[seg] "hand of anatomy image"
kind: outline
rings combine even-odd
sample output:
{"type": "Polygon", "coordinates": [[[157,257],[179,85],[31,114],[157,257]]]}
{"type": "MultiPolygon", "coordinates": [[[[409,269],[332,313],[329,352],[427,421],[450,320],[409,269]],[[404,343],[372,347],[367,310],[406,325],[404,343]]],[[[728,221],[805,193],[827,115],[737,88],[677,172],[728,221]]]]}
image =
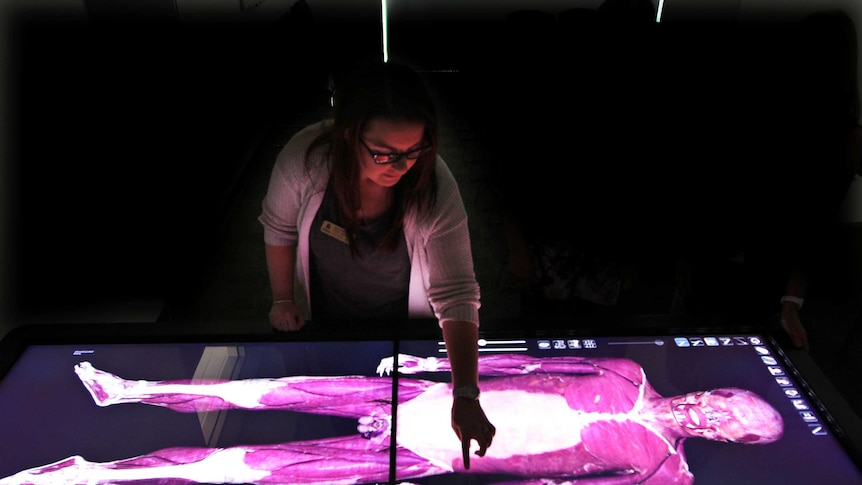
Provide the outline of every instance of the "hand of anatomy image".
{"type": "Polygon", "coordinates": [[[81,361],[74,370],[99,407],[134,403],[164,407],[184,414],[228,409],[249,410],[280,410],[356,418],[358,431],[353,435],[273,444],[216,448],[170,448],[115,461],[95,463],[76,455],[0,479],[1,485],[28,484],[186,483],[190,482],[267,484],[282,483],[383,483],[390,480],[390,457],[395,457],[394,476],[399,481],[444,474],[505,474],[514,477],[506,483],[561,483],[571,480],[586,483],[640,484],[689,484],[695,479],[688,467],[682,444],[692,438],[761,446],[779,440],[785,431],[782,417],[771,405],[748,389],[719,387],[665,398],[652,388],[641,365],[631,360],[616,358],[551,357],[542,359],[516,354],[481,356],[480,367],[483,407],[497,425],[494,445],[464,468],[461,445],[448,427],[452,384],[403,376],[448,370],[448,360],[399,354],[397,368],[401,375],[393,379],[394,358],[382,359],[377,376],[311,376],[198,382],[126,380],[81,361]],[[393,429],[392,383],[398,386],[397,429],[393,429]]]}

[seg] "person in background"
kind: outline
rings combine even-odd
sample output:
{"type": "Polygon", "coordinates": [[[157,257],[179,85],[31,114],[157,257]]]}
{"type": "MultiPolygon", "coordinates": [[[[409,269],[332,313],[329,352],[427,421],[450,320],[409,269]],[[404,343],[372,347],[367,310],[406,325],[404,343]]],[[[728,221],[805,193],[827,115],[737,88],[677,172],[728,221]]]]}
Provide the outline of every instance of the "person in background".
{"type": "Polygon", "coordinates": [[[490,444],[495,430],[478,403],[478,339],[480,291],[474,272],[467,216],[456,180],[437,151],[439,131],[436,107],[423,78],[408,65],[372,60],[336,76],[333,98],[334,116],[299,130],[277,156],[259,218],[263,226],[267,265],[273,301],[268,317],[273,328],[294,332],[308,326],[314,331],[378,330],[382,322],[403,322],[412,319],[437,318],[452,366],[453,400],[450,423],[466,450],[473,439],[485,450],[490,444]]]}
{"type": "MultiPolygon", "coordinates": [[[[745,160],[754,167],[737,171],[756,176],[758,196],[736,212],[749,225],[733,224],[688,247],[693,250],[681,258],[677,292],[671,309],[674,314],[694,316],[696,323],[738,323],[741,316],[752,322],[769,322],[797,348],[810,350],[809,329],[803,320],[813,320],[816,313],[829,312],[853,299],[853,251],[839,220],[841,203],[858,169],[862,150],[862,127],[858,124],[860,110],[856,76],[856,34],[851,20],[843,12],[828,10],[811,13],[796,24],[769,32],[770,36],[741,44],[754,53],[753,45],[793,46],[773,53],[772,62],[762,69],[763,86],[782,86],[775,89],[748,91],[743,105],[759,107],[743,111],[746,118],[727,124],[747,138],[718,160],[745,160]],[[786,42],[774,43],[778,35],[786,36],[786,42]]],[[[745,193],[743,184],[750,184],[750,178],[722,185],[722,204],[707,220],[712,221],[729,206],[742,199],[735,194],[745,193]]],[[[759,49],[746,63],[752,73],[764,57],[759,49]]],[[[713,137],[732,140],[717,128],[703,131],[713,137]]]]}
{"type": "Polygon", "coordinates": [[[792,214],[796,227],[807,232],[794,236],[801,239],[798,262],[794,261],[784,294],[781,298],[780,323],[796,347],[809,348],[808,336],[800,315],[806,297],[817,303],[826,303],[826,308],[842,305],[855,297],[858,306],[858,296],[853,295],[854,274],[852,248],[849,233],[840,221],[841,205],[862,159],[862,127],[859,123],[860,107],[857,78],[857,34],[852,20],[845,11],[826,9],[812,12],[801,20],[797,40],[798,63],[793,64],[797,101],[791,105],[798,111],[800,118],[790,133],[789,149],[793,151],[792,164],[785,167],[778,181],[788,189],[790,199],[795,202],[786,213],[792,214]]]}

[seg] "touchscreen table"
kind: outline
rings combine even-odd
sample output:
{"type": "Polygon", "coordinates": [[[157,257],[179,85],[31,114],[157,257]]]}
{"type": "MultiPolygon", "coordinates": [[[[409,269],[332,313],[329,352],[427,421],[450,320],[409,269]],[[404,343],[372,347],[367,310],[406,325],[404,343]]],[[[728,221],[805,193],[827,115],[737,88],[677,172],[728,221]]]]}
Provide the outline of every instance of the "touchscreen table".
{"type": "Polygon", "coordinates": [[[720,334],[523,337],[484,335],[480,343],[481,404],[498,431],[485,457],[472,456],[469,471],[462,466],[460,444],[450,426],[451,389],[444,345],[436,339],[351,340],[286,340],[282,338],[146,338],[40,343],[38,339],[15,347],[16,357],[0,379],[0,484],[51,483],[324,483],[565,483],[617,484],[638,483],[759,484],[862,483],[857,457],[847,451],[842,432],[770,337],[751,333],[720,334]]]}

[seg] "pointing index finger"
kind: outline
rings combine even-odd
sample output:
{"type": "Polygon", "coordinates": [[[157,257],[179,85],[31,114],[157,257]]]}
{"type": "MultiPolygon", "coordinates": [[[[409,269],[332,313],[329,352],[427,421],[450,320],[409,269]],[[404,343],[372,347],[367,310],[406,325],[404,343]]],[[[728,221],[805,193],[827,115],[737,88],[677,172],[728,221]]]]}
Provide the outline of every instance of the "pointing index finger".
{"type": "Polygon", "coordinates": [[[461,441],[462,443],[462,455],[465,469],[469,469],[470,465],[470,457],[469,453],[470,443],[471,439],[467,436],[464,436],[461,441]]]}

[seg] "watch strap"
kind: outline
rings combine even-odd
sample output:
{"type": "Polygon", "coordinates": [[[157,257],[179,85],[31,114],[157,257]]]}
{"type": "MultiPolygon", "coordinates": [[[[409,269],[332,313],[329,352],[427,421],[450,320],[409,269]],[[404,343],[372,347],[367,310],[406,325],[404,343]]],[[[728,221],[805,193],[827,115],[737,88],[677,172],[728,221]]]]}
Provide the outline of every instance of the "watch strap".
{"type": "Polygon", "coordinates": [[[796,304],[799,310],[800,309],[802,308],[804,302],[803,298],[796,297],[788,295],[785,295],[781,297],[780,301],[782,304],[786,302],[791,302],[796,304]]]}

